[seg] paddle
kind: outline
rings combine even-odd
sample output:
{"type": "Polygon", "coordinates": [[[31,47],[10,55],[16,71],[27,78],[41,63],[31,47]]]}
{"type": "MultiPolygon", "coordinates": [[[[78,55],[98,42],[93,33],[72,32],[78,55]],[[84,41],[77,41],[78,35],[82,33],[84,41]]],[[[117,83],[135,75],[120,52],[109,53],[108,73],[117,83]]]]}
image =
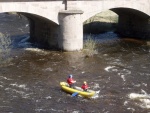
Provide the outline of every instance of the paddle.
{"type": "Polygon", "coordinates": [[[78,95],[78,92],[76,92],[71,95],[73,97],[74,97],[78,95]]]}

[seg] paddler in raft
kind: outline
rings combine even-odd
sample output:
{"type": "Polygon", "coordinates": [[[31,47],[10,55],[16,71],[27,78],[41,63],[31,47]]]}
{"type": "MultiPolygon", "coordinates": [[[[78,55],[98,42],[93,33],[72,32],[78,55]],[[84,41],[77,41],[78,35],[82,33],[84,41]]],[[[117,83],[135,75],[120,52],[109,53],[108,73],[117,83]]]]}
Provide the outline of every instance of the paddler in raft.
{"type": "Polygon", "coordinates": [[[89,87],[88,86],[86,81],[84,81],[82,86],[80,87],[84,90],[82,91],[87,91],[89,87]]]}
{"type": "Polygon", "coordinates": [[[67,80],[67,84],[68,83],[70,88],[74,88],[74,84],[77,82],[74,80],[72,75],[69,75],[67,80]]]}

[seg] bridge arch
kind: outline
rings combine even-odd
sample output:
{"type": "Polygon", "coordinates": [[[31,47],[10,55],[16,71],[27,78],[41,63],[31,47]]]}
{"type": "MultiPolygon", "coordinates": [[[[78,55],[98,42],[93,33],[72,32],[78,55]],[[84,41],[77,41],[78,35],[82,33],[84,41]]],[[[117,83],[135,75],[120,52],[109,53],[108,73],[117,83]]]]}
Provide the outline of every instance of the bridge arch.
{"type": "MultiPolygon", "coordinates": [[[[44,47],[51,48],[57,48],[58,44],[57,46],[58,41],[57,43],[58,37],[58,33],[59,25],[54,22],[50,20],[48,20],[48,19],[38,15],[28,13],[20,12],[6,12],[4,13],[12,14],[16,14],[21,18],[19,19],[26,17],[28,21],[29,26],[27,27],[29,27],[28,32],[29,30],[30,41],[36,43],[38,43],[44,47]]],[[[18,22],[20,22],[19,20],[18,22]]]]}
{"type": "Polygon", "coordinates": [[[135,9],[128,8],[124,8],[120,7],[122,8],[116,8],[110,9],[119,15],[118,22],[118,26],[117,31],[118,33],[124,35],[122,36],[127,36],[141,38],[149,38],[148,32],[150,32],[149,29],[149,24],[148,24],[150,16],[143,12],[139,10],[135,9]]]}
{"type": "Polygon", "coordinates": [[[138,16],[138,15],[142,17],[143,15],[144,17],[142,18],[146,17],[144,18],[150,18],[150,15],[149,14],[138,9],[131,8],[125,7],[113,7],[115,8],[103,9],[105,10],[100,9],[92,12],[93,13],[87,12],[86,13],[83,17],[83,21],[82,19],[83,22],[97,14],[101,12],[103,12],[107,10],[111,10],[115,13],[119,15],[123,15],[125,12],[128,16],[130,14],[134,14],[138,16]]]}
{"type": "MultiPolygon", "coordinates": [[[[150,37],[148,33],[149,31],[150,33],[149,28],[149,22],[150,16],[146,13],[140,10],[139,10],[132,8],[120,7],[117,7],[109,9],[110,10],[117,14],[118,14],[118,19],[117,32],[122,35],[125,36],[135,37],[140,38],[140,37],[145,38],[150,37]]],[[[96,14],[94,13],[99,11],[97,10],[91,15],[96,14]]],[[[100,11],[99,13],[103,11],[99,10],[100,11]]]]}
{"type": "Polygon", "coordinates": [[[62,3],[60,2],[53,3],[49,2],[32,2],[28,1],[30,2],[0,2],[0,11],[1,13],[6,12],[14,12],[27,13],[35,15],[38,15],[52,21],[57,24],[59,24],[58,19],[58,13],[61,8],[63,8],[62,5],[62,3]]]}
{"type": "Polygon", "coordinates": [[[18,13],[23,15],[28,18],[29,22],[30,36],[30,40],[34,42],[39,43],[45,46],[46,47],[53,48],[57,48],[58,44],[57,46],[58,37],[59,25],[56,23],[46,18],[39,15],[32,14],[28,13],[18,12],[18,13]]]}

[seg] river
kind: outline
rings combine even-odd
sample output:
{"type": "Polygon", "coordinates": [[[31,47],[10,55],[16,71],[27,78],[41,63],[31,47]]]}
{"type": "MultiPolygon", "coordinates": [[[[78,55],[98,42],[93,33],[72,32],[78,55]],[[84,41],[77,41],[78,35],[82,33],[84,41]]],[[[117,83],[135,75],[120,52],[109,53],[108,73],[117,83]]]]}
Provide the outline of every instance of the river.
{"type": "Polygon", "coordinates": [[[116,33],[110,32],[102,34],[92,35],[99,42],[99,46],[96,54],[91,57],[85,57],[82,52],[63,52],[46,50],[35,47],[30,43],[25,40],[28,36],[29,32],[29,26],[27,20],[24,18],[20,19],[17,15],[0,14],[0,31],[5,34],[9,34],[13,41],[13,47],[11,50],[11,54],[12,60],[6,65],[0,67],[0,113],[150,113],[150,81],[150,47],[146,45],[143,41],[127,38],[119,38],[116,33]],[[83,81],[87,81],[88,84],[92,90],[99,92],[97,97],[88,99],[79,96],[77,97],[71,97],[71,95],[61,90],[59,83],[66,80],[69,74],[72,74],[74,78],[77,82],[76,85],[81,87],[83,81]]]}

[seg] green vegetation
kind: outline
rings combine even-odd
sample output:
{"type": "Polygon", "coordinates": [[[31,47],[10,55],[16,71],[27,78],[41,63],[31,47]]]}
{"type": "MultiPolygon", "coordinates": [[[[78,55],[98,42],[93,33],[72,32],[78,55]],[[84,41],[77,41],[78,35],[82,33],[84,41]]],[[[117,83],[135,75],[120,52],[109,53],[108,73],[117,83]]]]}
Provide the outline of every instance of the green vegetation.
{"type": "Polygon", "coordinates": [[[90,57],[94,55],[95,54],[97,54],[96,46],[97,44],[96,40],[93,39],[91,35],[85,38],[87,39],[84,41],[84,44],[83,49],[84,47],[83,51],[86,57],[90,57]]]}
{"type": "Polygon", "coordinates": [[[10,61],[10,57],[9,59],[10,56],[10,52],[11,48],[10,50],[11,41],[10,37],[5,35],[1,33],[0,34],[0,58],[1,66],[6,64],[7,63],[11,62],[10,61]]]}

